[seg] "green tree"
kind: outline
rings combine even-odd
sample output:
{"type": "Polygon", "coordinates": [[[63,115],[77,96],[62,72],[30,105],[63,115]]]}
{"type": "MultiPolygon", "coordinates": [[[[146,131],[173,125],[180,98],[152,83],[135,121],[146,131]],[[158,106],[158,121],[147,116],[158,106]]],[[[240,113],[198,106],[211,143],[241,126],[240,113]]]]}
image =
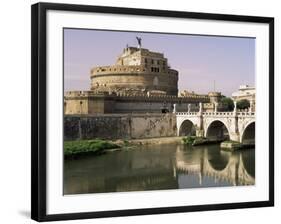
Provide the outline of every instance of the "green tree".
{"type": "Polygon", "coordinates": [[[228,97],[223,97],[221,100],[221,102],[225,108],[227,112],[228,111],[233,111],[234,107],[234,103],[232,99],[228,97]]]}
{"type": "Polygon", "coordinates": [[[242,99],[244,100],[239,100],[237,103],[237,108],[240,109],[245,109],[250,107],[250,102],[246,99],[242,99]]]}

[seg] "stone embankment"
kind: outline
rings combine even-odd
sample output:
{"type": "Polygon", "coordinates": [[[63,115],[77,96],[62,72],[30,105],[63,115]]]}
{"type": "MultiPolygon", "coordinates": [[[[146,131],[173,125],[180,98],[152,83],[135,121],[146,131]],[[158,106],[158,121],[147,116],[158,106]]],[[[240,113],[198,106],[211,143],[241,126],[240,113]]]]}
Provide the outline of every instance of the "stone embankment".
{"type": "Polygon", "coordinates": [[[106,139],[144,139],[148,138],[169,137],[175,137],[177,132],[176,121],[175,114],[169,113],[165,114],[151,113],[144,114],[108,114],[92,116],[83,115],[75,116],[65,116],[64,121],[64,140],[74,140],[93,139],[97,138],[106,139]]]}

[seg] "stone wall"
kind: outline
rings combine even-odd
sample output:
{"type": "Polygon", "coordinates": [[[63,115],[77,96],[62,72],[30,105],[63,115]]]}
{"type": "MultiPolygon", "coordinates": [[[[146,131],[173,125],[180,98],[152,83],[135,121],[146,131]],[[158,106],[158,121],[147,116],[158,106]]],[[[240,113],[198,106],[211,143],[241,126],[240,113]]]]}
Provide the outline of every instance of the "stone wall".
{"type": "Polygon", "coordinates": [[[132,89],[137,91],[141,93],[142,91],[159,90],[167,92],[168,95],[177,95],[178,89],[178,72],[170,69],[166,72],[153,72],[148,68],[140,66],[120,66],[116,68],[112,66],[110,67],[111,71],[106,67],[105,71],[101,71],[91,76],[91,90],[109,91],[107,92],[114,91],[118,92],[123,91],[129,91],[132,89]],[[135,68],[129,68],[131,67],[137,67],[135,68]],[[116,69],[116,71],[113,70],[116,69]]]}
{"type": "Polygon", "coordinates": [[[91,139],[96,138],[111,139],[137,139],[142,138],[163,137],[167,137],[176,136],[177,131],[176,124],[176,119],[175,114],[170,113],[166,114],[116,114],[93,116],[65,116],[64,121],[64,140],[91,139]]]}
{"type": "Polygon", "coordinates": [[[195,104],[198,106],[193,110],[191,107],[192,111],[199,110],[199,102],[205,103],[209,102],[209,97],[205,95],[192,96],[184,97],[178,97],[170,95],[152,95],[148,96],[147,94],[134,95],[122,94],[98,94],[93,91],[72,91],[66,93],[64,99],[64,113],[70,115],[92,114],[134,113],[161,113],[162,109],[166,108],[169,112],[173,112],[173,105],[177,103],[176,110],[179,112],[186,112],[188,109],[188,104],[195,104]]]}

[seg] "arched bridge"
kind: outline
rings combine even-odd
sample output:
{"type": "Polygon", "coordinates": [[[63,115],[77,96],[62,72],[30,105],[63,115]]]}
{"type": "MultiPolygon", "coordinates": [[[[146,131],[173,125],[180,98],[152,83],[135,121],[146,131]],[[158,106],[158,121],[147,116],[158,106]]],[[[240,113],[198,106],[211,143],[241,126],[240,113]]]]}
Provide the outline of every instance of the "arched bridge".
{"type": "Polygon", "coordinates": [[[255,136],[255,112],[238,112],[235,110],[231,112],[202,112],[202,110],[198,112],[176,112],[177,128],[177,136],[183,136],[194,135],[216,140],[222,140],[227,139],[242,142],[240,143],[254,144],[255,136]]]}

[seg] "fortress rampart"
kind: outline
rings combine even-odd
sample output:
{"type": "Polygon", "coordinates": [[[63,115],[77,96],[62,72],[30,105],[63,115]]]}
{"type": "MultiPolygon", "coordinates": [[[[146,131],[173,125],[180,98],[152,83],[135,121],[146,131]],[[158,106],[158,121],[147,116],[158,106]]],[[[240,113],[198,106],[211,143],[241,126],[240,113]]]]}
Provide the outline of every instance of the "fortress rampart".
{"type": "Polygon", "coordinates": [[[137,94],[119,93],[98,92],[90,91],[69,91],[65,93],[65,99],[67,99],[77,97],[77,98],[82,97],[115,97],[115,98],[119,97],[124,99],[128,99],[129,98],[133,100],[137,99],[141,100],[145,100],[149,101],[154,99],[157,100],[165,100],[165,99],[169,100],[174,99],[178,101],[190,101],[193,99],[197,101],[200,101],[209,102],[209,98],[208,95],[192,95],[181,97],[180,97],[173,95],[153,95],[137,93],[137,94]]]}
{"type": "MultiPolygon", "coordinates": [[[[91,77],[98,77],[103,75],[122,74],[130,74],[134,73],[139,74],[152,74],[151,69],[148,68],[142,65],[138,66],[132,66],[134,65],[128,66],[129,65],[126,66],[114,65],[112,66],[102,66],[96,67],[91,70],[91,77]]],[[[169,75],[174,78],[177,77],[178,73],[176,70],[172,69],[169,68],[166,72],[163,68],[162,72],[165,71],[165,75],[169,75]]],[[[158,71],[161,72],[161,70],[158,71]]]]}
{"type": "Polygon", "coordinates": [[[147,68],[144,66],[105,66],[92,69],[91,78],[91,90],[96,90],[122,92],[147,92],[153,90],[158,90],[166,92],[169,95],[177,95],[178,90],[177,86],[178,78],[178,72],[175,70],[169,69],[165,72],[158,68],[147,68]]]}
{"type": "Polygon", "coordinates": [[[65,100],[64,104],[65,114],[89,114],[124,113],[137,113],[135,112],[144,113],[148,112],[153,113],[160,113],[164,110],[167,112],[172,112],[174,104],[177,104],[177,111],[186,111],[188,107],[188,104],[201,102],[205,103],[209,102],[208,96],[204,95],[197,95],[186,97],[179,97],[172,95],[157,95],[137,94],[133,95],[122,93],[115,94],[115,93],[110,94],[108,93],[96,93],[92,91],[71,91],[66,93],[64,98],[65,100]]]}
{"type": "Polygon", "coordinates": [[[110,139],[135,139],[144,138],[159,137],[176,136],[176,118],[175,114],[106,114],[97,116],[93,115],[82,115],[76,116],[68,115],[64,117],[64,139],[67,140],[88,139],[92,139],[97,137],[101,138],[110,139]]]}

